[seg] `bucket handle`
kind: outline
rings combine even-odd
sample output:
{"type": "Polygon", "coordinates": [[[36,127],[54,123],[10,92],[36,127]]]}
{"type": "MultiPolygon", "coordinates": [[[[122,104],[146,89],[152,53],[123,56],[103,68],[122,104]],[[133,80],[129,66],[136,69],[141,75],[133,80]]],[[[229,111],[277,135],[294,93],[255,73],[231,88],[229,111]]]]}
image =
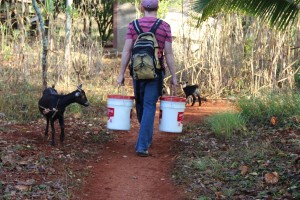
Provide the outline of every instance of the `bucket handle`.
{"type": "Polygon", "coordinates": [[[124,86],[122,85],[118,85],[118,93],[120,93],[120,88],[122,88],[121,91],[121,95],[124,96],[125,90],[124,91],[124,86]]]}
{"type": "Polygon", "coordinates": [[[175,92],[175,87],[172,83],[171,86],[171,106],[173,109],[173,99],[175,92]]]}
{"type": "Polygon", "coordinates": [[[120,84],[122,85],[118,85],[118,94],[120,94],[120,89],[121,87],[121,92],[123,104],[125,104],[125,97],[124,99],[125,93],[124,84],[120,84]]]}

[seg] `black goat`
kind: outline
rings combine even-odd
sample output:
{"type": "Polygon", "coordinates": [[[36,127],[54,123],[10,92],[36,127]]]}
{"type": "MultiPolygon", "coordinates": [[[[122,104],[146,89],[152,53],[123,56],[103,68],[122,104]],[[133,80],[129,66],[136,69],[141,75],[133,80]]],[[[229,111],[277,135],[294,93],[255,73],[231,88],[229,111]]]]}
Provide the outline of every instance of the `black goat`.
{"type": "Polygon", "coordinates": [[[47,122],[45,132],[45,136],[49,135],[48,134],[49,122],[50,122],[52,133],[52,139],[51,144],[55,146],[55,141],[54,137],[55,133],[54,122],[58,119],[61,130],[60,141],[63,142],[64,140],[64,116],[65,108],[69,105],[73,103],[77,103],[84,106],[89,106],[89,103],[85,94],[84,90],[82,90],[82,85],[79,85],[76,90],[68,94],[64,95],[59,95],[55,89],[53,88],[55,87],[44,89],[43,94],[38,103],[41,114],[45,117],[47,122]]]}
{"type": "Polygon", "coordinates": [[[201,105],[201,99],[199,87],[198,85],[185,85],[189,82],[183,81],[179,83],[183,85],[182,86],[184,92],[186,96],[187,101],[188,100],[190,95],[191,97],[192,95],[193,101],[191,106],[193,106],[195,104],[196,100],[196,96],[198,97],[199,105],[200,107],[201,105]]]}

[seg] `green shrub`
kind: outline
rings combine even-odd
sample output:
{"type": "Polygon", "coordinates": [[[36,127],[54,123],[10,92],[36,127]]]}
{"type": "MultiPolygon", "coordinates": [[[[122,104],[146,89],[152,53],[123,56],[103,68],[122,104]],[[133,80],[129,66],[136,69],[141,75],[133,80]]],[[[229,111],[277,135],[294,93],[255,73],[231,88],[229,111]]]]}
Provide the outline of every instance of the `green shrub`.
{"type": "Polygon", "coordinates": [[[245,130],[246,121],[245,123],[245,121],[240,114],[236,113],[221,113],[208,117],[207,121],[210,127],[216,135],[217,136],[223,138],[230,138],[234,133],[238,133],[245,130]]]}
{"type": "Polygon", "coordinates": [[[241,110],[241,114],[245,119],[251,123],[256,124],[260,124],[264,125],[269,124],[272,116],[276,116],[278,119],[278,124],[282,125],[285,123],[289,123],[291,118],[296,116],[300,116],[300,97],[299,93],[295,93],[289,92],[291,93],[274,93],[259,97],[243,98],[238,101],[238,106],[241,110]]]}

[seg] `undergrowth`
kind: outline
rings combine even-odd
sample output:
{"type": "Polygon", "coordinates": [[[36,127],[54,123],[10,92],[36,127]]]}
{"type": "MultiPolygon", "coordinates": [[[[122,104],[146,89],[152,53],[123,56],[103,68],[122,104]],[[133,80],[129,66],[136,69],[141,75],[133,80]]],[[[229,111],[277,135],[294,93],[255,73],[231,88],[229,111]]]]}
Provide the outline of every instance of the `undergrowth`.
{"type": "Polygon", "coordinates": [[[174,148],[176,148],[180,154],[177,159],[175,167],[173,171],[173,176],[177,183],[186,186],[189,198],[202,200],[219,199],[300,199],[300,184],[299,180],[300,176],[299,169],[300,165],[299,161],[300,141],[300,112],[299,101],[300,97],[298,93],[290,93],[280,94],[269,94],[261,97],[240,99],[237,103],[237,112],[232,112],[220,113],[209,117],[201,124],[196,124],[190,125],[183,131],[187,132],[180,139],[174,148]],[[272,174],[272,179],[266,178],[272,174]]]}
{"type": "MultiPolygon", "coordinates": [[[[8,121],[14,121],[20,123],[25,123],[36,120],[42,117],[38,108],[38,101],[42,94],[43,88],[41,84],[35,80],[40,80],[40,77],[32,77],[30,82],[21,79],[18,75],[14,75],[11,81],[5,81],[4,77],[8,72],[2,72],[2,79],[0,76],[0,111],[1,117],[5,117],[8,121]]],[[[72,104],[66,108],[65,116],[71,115],[75,115],[76,117],[85,118],[86,120],[105,116],[106,108],[106,103],[108,94],[125,94],[123,95],[131,94],[130,88],[128,87],[122,89],[118,88],[116,84],[114,85],[116,81],[116,73],[108,69],[108,76],[104,79],[99,80],[98,78],[82,81],[85,92],[90,103],[90,107],[83,107],[77,104],[72,104]]],[[[67,94],[73,91],[77,88],[77,81],[73,81],[69,84],[61,83],[56,83],[55,88],[59,94],[67,94]]],[[[49,85],[51,85],[52,81],[49,81],[49,85]]],[[[36,74],[31,76],[37,76],[36,74]]]]}
{"type": "Polygon", "coordinates": [[[259,97],[244,98],[239,100],[237,105],[241,111],[241,115],[247,119],[251,124],[255,124],[269,125],[271,117],[275,117],[278,119],[276,124],[280,126],[285,125],[291,125],[290,123],[291,119],[295,117],[300,116],[300,94],[297,92],[287,92],[283,93],[273,93],[259,97]]]}
{"type": "Polygon", "coordinates": [[[300,128],[299,124],[300,120],[300,93],[294,93],[290,92],[288,93],[273,93],[259,97],[243,98],[237,101],[237,107],[239,111],[235,112],[226,112],[213,115],[207,118],[206,122],[217,137],[222,138],[229,138],[236,134],[247,134],[247,127],[250,129],[266,126],[279,127],[289,127],[300,128]]]}
{"type": "Polygon", "coordinates": [[[238,113],[219,113],[208,118],[207,121],[210,125],[211,129],[213,130],[217,137],[222,137],[229,138],[233,135],[231,134],[243,133],[243,132],[245,129],[246,123],[242,116],[238,113]]]}

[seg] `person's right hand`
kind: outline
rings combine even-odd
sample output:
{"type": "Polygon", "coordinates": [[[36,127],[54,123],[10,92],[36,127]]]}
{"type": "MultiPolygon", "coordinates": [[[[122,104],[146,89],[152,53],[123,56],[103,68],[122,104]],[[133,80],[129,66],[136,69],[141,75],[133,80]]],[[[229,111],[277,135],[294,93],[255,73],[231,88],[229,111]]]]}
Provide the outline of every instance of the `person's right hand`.
{"type": "Polygon", "coordinates": [[[117,79],[118,86],[124,86],[124,80],[125,82],[124,75],[120,74],[118,80],[117,79]]]}

